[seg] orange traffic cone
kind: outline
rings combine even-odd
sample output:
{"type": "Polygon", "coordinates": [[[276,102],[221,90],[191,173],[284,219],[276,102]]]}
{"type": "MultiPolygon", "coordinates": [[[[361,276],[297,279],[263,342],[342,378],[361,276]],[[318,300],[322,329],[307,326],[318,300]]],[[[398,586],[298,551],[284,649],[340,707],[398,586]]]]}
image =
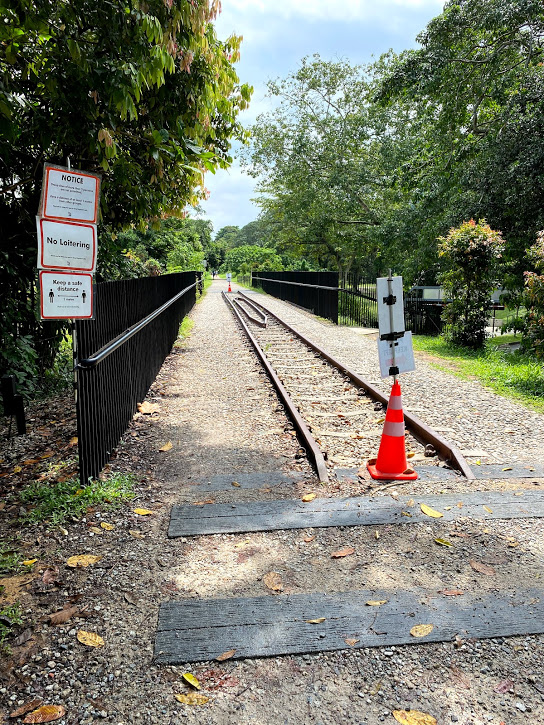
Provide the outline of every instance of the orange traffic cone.
{"type": "Polygon", "coordinates": [[[382,480],[415,480],[418,476],[414,469],[408,468],[405,449],[405,434],[404,417],[402,408],[401,391],[399,383],[395,381],[393,385],[387,409],[383,432],[377,459],[370,459],[367,463],[367,468],[372,478],[382,480]]]}
{"type": "Polygon", "coordinates": [[[228,289],[228,293],[231,293],[231,283],[229,279],[228,289]]]}

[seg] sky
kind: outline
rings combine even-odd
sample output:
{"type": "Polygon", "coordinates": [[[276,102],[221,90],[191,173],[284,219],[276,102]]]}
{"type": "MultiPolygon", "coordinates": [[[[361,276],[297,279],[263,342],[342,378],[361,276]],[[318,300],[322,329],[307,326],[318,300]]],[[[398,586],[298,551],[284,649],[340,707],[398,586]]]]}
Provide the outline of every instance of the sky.
{"type": "MultiPolygon", "coordinates": [[[[298,69],[302,58],[317,53],[324,60],[346,60],[354,65],[369,63],[391,48],[397,52],[417,46],[416,37],[433,17],[441,13],[444,4],[442,0],[318,0],[222,0],[222,11],[215,24],[218,37],[224,41],[233,33],[243,36],[240,61],[235,66],[241,82],[253,85],[254,91],[249,109],[240,114],[239,118],[244,127],[253,124],[259,115],[273,109],[272,101],[266,98],[266,85],[268,80],[286,77],[298,69]]],[[[232,151],[235,161],[229,170],[218,170],[215,175],[208,173],[205,179],[206,188],[210,191],[210,198],[202,204],[203,214],[199,217],[210,219],[215,233],[224,226],[233,225],[242,227],[259,216],[259,207],[253,203],[255,180],[243,172],[238,159],[239,147],[233,145],[232,151]]]]}

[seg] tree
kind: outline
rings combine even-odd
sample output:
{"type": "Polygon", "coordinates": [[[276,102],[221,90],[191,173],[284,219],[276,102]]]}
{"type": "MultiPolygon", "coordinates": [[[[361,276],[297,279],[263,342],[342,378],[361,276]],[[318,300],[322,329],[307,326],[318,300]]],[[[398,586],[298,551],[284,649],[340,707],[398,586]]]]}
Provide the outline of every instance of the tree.
{"type": "Polygon", "coordinates": [[[232,272],[236,274],[243,272],[267,270],[268,271],[283,271],[282,259],[277,255],[273,249],[265,248],[256,246],[246,245],[229,250],[226,254],[224,262],[221,269],[222,272],[232,272]]]}
{"type": "MultiPolygon", "coordinates": [[[[111,270],[121,250],[115,239],[117,231],[132,223],[144,229],[169,214],[180,215],[185,205],[205,196],[203,172],[230,165],[229,140],[246,138],[236,116],[248,103],[252,89],[239,83],[232,64],[238,59],[241,38],[233,36],[224,43],[217,38],[212,22],[218,10],[218,0],[149,0],[145,5],[131,0],[112,0],[106,3],[87,0],[5,0],[0,11],[0,241],[0,286],[2,290],[1,350],[20,335],[28,336],[46,364],[43,327],[36,322],[35,275],[35,225],[44,161],[64,165],[69,157],[73,167],[103,172],[100,214],[100,258],[107,259],[102,268],[111,270]]],[[[8,367],[8,361],[0,357],[0,374],[8,367]]]]}

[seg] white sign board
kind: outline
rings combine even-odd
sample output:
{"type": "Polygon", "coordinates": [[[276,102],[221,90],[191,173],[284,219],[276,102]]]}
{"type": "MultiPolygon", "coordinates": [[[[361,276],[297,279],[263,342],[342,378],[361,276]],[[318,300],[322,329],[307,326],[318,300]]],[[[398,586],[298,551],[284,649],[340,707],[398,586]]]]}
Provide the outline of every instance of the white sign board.
{"type": "Polygon", "coordinates": [[[65,221],[75,221],[96,224],[97,220],[100,185],[100,175],[45,164],[40,206],[38,214],[43,217],[65,221]]]}
{"type": "Polygon", "coordinates": [[[93,315],[93,290],[92,283],[93,279],[92,274],[57,271],[53,272],[47,271],[40,271],[39,275],[41,303],[40,307],[41,319],[91,319],[93,315]]]}
{"type": "Polygon", "coordinates": [[[396,366],[400,374],[401,373],[415,370],[415,363],[412,342],[412,333],[409,331],[404,333],[404,336],[394,341],[382,340],[378,339],[378,346],[380,370],[381,378],[389,377],[391,367],[396,366]],[[395,346],[395,358],[393,363],[393,346],[395,346]]]}
{"type": "Polygon", "coordinates": [[[38,247],[38,269],[50,269],[94,272],[96,263],[97,237],[96,224],[89,224],[53,221],[42,217],[37,217],[38,247]]]}
{"type": "Polygon", "coordinates": [[[384,300],[389,298],[390,293],[389,282],[388,278],[377,278],[378,325],[381,336],[397,332],[403,332],[405,329],[402,278],[401,275],[391,278],[391,294],[396,299],[393,305],[387,304],[384,300]]]}

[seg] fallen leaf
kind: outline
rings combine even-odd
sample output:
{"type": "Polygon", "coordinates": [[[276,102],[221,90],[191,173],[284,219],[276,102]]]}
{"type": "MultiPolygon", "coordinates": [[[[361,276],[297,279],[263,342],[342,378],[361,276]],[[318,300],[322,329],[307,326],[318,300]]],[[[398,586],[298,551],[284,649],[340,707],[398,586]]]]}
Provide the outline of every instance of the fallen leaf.
{"type": "Polygon", "coordinates": [[[412,517],[412,514],[408,512],[404,511],[401,511],[401,515],[404,516],[408,517],[412,517]]]}
{"type": "Polygon", "coordinates": [[[164,452],[166,452],[172,449],[173,447],[173,445],[171,441],[169,441],[161,447],[160,446],[159,451],[164,452]]]}
{"type": "Polygon", "coordinates": [[[221,662],[229,659],[233,657],[233,656],[236,652],[236,649],[232,649],[225,652],[216,657],[215,660],[221,662]]]}
{"type": "Polygon", "coordinates": [[[52,451],[48,452],[47,452],[40,457],[41,460],[49,458],[53,456],[54,454],[54,452],[52,451]]]}
{"type": "Polygon", "coordinates": [[[100,528],[95,526],[92,526],[88,529],[92,532],[96,534],[101,535],[103,532],[100,528]]]}
{"type": "Polygon", "coordinates": [[[493,576],[496,574],[495,569],[491,566],[478,561],[473,559],[470,560],[470,565],[472,569],[481,573],[489,576],[493,576]]]}
{"type": "Polygon", "coordinates": [[[315,535],[311,536],[305,536],[304,539],[303,539],[305,543],[309,543],[315,539],[315,535]]]}
{"type": "Polygon", "coordinates": [[[104,646],[105,643],[102,637],[92,632],[87,632],[83,630],[79,630],[77,633],[77,638],[79,642],[85,645],[98,648],[104,646]]]}
{"type": "Polygon", "coordinates": [[[234,481],[230,484],[234,487],[241,487],[241,485],[238,481],[234,481]]]}
{"type": "Polygon", "coordinates": [[[24,704],[9,714],[9,718],[16,718],[21,716],[35,709],[40,706],[43,701],[40,699],[36,699],[24,704]]]}
{"type": "Polygon", "coordinates": [[[411,498],[406,504],[409,507],[411,507],[415,505],[415,503],[414,499],[411,498]]]}
{"type": "Polygon", "coordinates": [[[66,562],[68,567],[73,568],[84,568],[101,560],[102,558],[101,556],[85,554],[86,555],[78,555],[70,557],[66,562]]]}
{"type": "Polygon", "coordinates": [[[352,547],[347,546],[343,549],[331,553],[331,558],[342,558],[350,555],[354,553],[355,553],[355,549],[352,547]]]}
{"type": "Polygon", "coordinates": [[[485,505],[483,507],[487,512],[491,514],[492,512],[493,514],[493,511],[489,506],[485,505]]]}
{"type": "Polygon", "coordinates": [[[321,617],[321,618],[312,619],[308,620],[305,620],[306,623],[319,624],[327,620],[326,619],[325,617],[321,617]]]}
{"type": "Polygon", "coordinates": [[[52,625],[57,625],[62,624],[66,622],[72,617],[79,613],[79,607],[70,607],[59,611],[53,614],[49,615],[49,623],[52,625]]]}
{"type": "MultiPolygon", "coordinates": [[[[470,690],[471,688],[471,679],[462,671],[458,668],[452,666],[451,669],[452,673],[452,677],[456,683],[460,685],[465,689],[470,690]]],[[[462,644],[462,640],[459,642],[462,644]]]]}
{"type": "Polygon", "coordinates": [[[23,721],[24,724],[39,723],[47,723],[62,718],[66,712],[66,709],[61,705],[45,705],[28,714],[23,721]]]}
{"type": "Polygon", "coordinates": [[[444,539],[438,538],[436,538],[434,539],[435,543],[436,543],[442,546],[449,547],[453,547],[453,544],[450,542],[444,539]]]}
{"type": "Polygon", "coordinates": [[[415,637],[423,637],[428,635],[434,628],[434,624],[423,624],[421,625],[416,625],[410,629],[410,634],[415,637]]]}
{"type": "Polygon", "coordinates": [[[270,571],[262,578],[267,588],[273,591],[283,591],[283,584],[281,576],[278,572],[270,571]]]}
{"type": "Polygon", "coordinates": [[[160,407],[156,404],[149,403],[147,400],[142,403],[138,404],[137,408],[140,413],[149,415],[153,413],[157,413],[160,411],[160,407]]]}
{"type": "Polygon", "coordinates": [[[101,526],[102,529],[109,531],[114,530],[115,526],[109,523],[105,522],[101,522],[100,526],[101,526]]]}
{"type": "Polygon", "coordinates": [[[32,465],[38,462],[39,462],[40,459],[31,459],[23,461],[23,465],[27,466],[28,465],[32,465]]]}
{"type": "Polygon", "coordinates": [[[428,516],[432,517],[433,518],[437,518],[444,517],[442,513],[435,510],[428,506],[428,505],[421,503],[420,506],[422,512],[428,516]]]}
{"type": "Polygon", "coordinates": [[[373,686],[369,692],[370,695],[375,695],[381,690],[382,686],[382,682],[383,681],[379,680],[373,686]]]}
{"type": "Polygon", "coordinates": [[[202,506],[212,504],[213,504],[216,502],[212,499],[206,499],[208,500],[197,501],[192,504],[195,506],[202,506]]]}
{"type": "Polygon", "coordinates": [[[364,603],[368,606],[380,606],[386,603],[389,600],[369,600],[364,603]]]}
{"type": "Polygon", "coordinates": [[[144,539],[145,537],[139,531],[135,530],[129,530],[129,534],[135,538],[140,539],[144,539]]]}
{"type": "Polygon", "coordinates": [[[59,571],[57,566],[47,567],[42,576],[43,583],[47,585],[52,584],[58,581],[59,571]]]}
{"type": "Polygon", "coordinates": [[[202,689],[199,681],[193,674],[189,673],[185,673],[181,676],[186,682],[196,689],[198,690],[202,689]]]}
{"type": "Polygon", "coordinates": [[[380,534],[379,531],[376,530],[374,535],[376,540],[378,540],[380,538],[380,534]]]}
{"type": "Polygon", "coordinates": [[[460,590],[456,589],[447,589],[437,592],[445,596],[459,596],[464,594],[464,592],[460,590]]]}
{"type": "Polygon", "coordinates": [[[148,509],[142,508],[137,508],[132,511],[137,514],[143,516],[149,515],[153,515],[154,513],[155,512],[148,509]]]}
{"type": "Polygon", "coordinates": [[[21,466],[15,466],[13,470],[13,473],[19,473],[23,470],[21,466]]]}
{"type": "Polygon", "coordinates": [[[184,704],[193,705],[202,705],[206,704],[210,699],[204,695],[200,693],[191,692],[186,694],[176,694],[174,695],[177,701],[184,704]]]}
{"type": "Polygon", "coordinates": [[[74,446],[78,444],[78,437],[72,437],[69,442],[69,446],[74,446]]]}
{"type": "Polygon", "coordinates": [[[131,593],[125,592],[124,595],[124,599],[130,604],[135,606],[137,604],[137,600],[131,593]]]}
{"type": "Polygon", "coordinates": [[[25,560],[21,563],[25,566],[31,566],[38,560],[36,558],[32,559],[25,560]]]}
{"type": "Polygon", "coordinates": [[[464,506],[463,502],[458,502],[457,507],[461,509],[462,507],[463,509],[463,504],[464,506]]]}
{"type": "Polygon", "coordinates": [[[348,646],[352,647],[360,641],[360,639],[352,638],[345,638],[345,640],[344,640],[348,646]]]}
{"type": "Polygon", "coordinates": [[[402,725],[437,725],[437,720],[432,716],[423,712],[414,710],[404,711],[406,710],[394,710],[392,713],[396,721],[402,725]]]}
{"type": "Polygon", "coordinates": [[[499,694],[504,694],[514,689],[514,683],[510,680],[506,679],[497,684],[493,691],[499,694]]]}
{"type": "Polygon", "coordinates": [[[500,470],[504,471],[509,471],[513,470],[512,467],[505,467],[500,470]]]}
{"type": "Polygon", "coordinates": [[[514,542],[510,542],[506,545],[510,548],[515,548],[520,545],[518,541],[512,541],[514,542]]]}
{"type": "Polygon", "coordinates": [[[308,493],[302,496],[301,500],[304,502],[310,502],[314,500],[317,496],[317,494],[312,492],[310,493],[308,493]]]}

